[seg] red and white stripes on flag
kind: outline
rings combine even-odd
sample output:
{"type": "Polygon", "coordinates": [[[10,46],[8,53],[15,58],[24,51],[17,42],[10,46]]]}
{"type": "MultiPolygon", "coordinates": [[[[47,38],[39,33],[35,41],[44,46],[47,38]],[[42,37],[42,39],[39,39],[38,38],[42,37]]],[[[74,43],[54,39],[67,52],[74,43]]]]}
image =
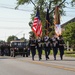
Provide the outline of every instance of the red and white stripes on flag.
{"type": "Polygon", "coordinates": [[[38,38],[39,35],[41,38],[42,34],[42,25],[39,14],[39,11],[37,9],[37,13],[35,17],[34,16],[33,26],[32,24],[32,29],[35,34],[38,38]]]}

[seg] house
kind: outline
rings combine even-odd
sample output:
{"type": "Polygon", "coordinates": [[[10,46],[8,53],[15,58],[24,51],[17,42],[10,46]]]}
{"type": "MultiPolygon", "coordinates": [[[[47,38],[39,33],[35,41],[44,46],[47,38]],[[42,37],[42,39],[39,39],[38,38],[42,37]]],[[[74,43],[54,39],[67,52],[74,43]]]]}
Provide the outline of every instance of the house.
{"type": "Polygon", "coordinates": [[[75,22],[75,17],[65,23],[61,25],[61,28],[65,28],[63,27],[69,23],[74,22],[75,22]]]}
{"type": "MultiPolygon", "coordinates": [[[[70,20],[61,25],[62,31],[65,31],[65,27],[63,26],[65,26],[69,23],[75,22],[75,17],[70,20]]],[[[67,40],[66,45],[67,50],[72,50],[72,48],[74,49],[74,46],[73,48],[72,45],[69,44],[69,40],[68,42],[67,40]]]]}

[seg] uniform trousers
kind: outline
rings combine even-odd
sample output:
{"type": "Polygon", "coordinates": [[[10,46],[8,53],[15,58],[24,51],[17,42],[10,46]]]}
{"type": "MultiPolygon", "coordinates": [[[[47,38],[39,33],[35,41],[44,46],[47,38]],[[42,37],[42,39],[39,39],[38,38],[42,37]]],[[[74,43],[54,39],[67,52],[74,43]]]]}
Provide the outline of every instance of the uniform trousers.
{"type": "Polygon", "coordinates": [[[32,59],[33,61],[34,59],[34,57],[36,53],[36,51],[35,47],[31,47],[32,59]]]}
{"type": "Polygon", "coordinates": [[[42,55],[42,48],[38,47],[40,48],[36,49],[38,50],[39,61],[41,59],[42,55]]]}
{"type": "Polygon", "coordinates": [[[56,60],[56,56],[58,52],[58,48],[57,47],[53,47],[53,50],[54,60],[56,60]]]}
{"type": "Polygon", "coordinates": [[[50,49],[51,48],[47,47],[45,49],[45,54],[46,60],[49,59],[50,49]]]}
{"type": "Polygon", "coordinates": [[[59,49],[61,61],[63,59],[64,51],[64,47],[60,47],[59,49]]]}

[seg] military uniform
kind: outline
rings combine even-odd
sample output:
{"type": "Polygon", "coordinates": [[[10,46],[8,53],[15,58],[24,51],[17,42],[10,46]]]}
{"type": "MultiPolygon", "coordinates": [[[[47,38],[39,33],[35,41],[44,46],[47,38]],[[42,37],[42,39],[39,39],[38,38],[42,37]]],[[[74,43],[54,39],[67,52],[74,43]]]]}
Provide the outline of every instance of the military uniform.
{"type": "Polygon", "coordinates": [[[40,61],[42,58],[42,39],[39,37],[38,36],[37,43],[37,47],[39,59],[40,61]]]}
{"type": "Polygon", "coordinates": [[[32,60],[34,60],[34,57],[36,53],[36,47],[35,49],[36,45],[36,39],[35,41],[34,37],[30,37],[32,38],[29,40],[29,47],[31,51],[32,55],[32,60]]]}
{"type": "Polygon", "coordinates": [[[52,46],[53,50],[54,60],[56,60],[56,56],[58,52],[58,39],[54,37],[52,39],[52,46]]]}
{"type": "Polygon", "coordinates": [[[64,51],[64,43],[65,45],[63,38],[61,37],[59,37],[59,47],[60,55],[61,61],[63,59],[64,51]]]}
{"type": "Polygon", "coordinates": [[[47,36],[45,36],[43,40],[44,40],[44,44],[45,54],[46,60],[49,59],[49,56],[51,48],[51,42],[49,37],[47,36]]]}
{"type": "Polygon", "coordinates": [[[4,56],[5,44],[2,44],[1,47],[1,56],[4,56]]]}

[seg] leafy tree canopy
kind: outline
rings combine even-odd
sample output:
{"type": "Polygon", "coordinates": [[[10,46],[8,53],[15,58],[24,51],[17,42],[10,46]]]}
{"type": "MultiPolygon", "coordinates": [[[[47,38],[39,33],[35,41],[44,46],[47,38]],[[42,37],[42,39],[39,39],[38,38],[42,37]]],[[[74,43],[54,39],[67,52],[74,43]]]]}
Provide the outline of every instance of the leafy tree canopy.
{"type": "MultiPolygon", "coordinates": [[[[33,22],[33,19],[36,11],[36,7],[38,6],[40,11],[40,17],[41,17],[42,25],[43,25],[43,33],[45,32],[45,23],[46,23],[46,12],[45,9],[49,8],[49,17],[50,17],[50,23],[51,23],[51,25],[54,25],[54,23],[53,23],[53,14],[54,12],[53,12],[56,5],[59,5],[60,6],[60,15],[65,15],[65,13],[63,9],[65,7],[65,4],[66,4],[67,0],[17,0],[17,7],[16,8],[20,5],[23,5],[27,3],[28,4],[32,3],[34,5],[34,13],[31,14],[31,17],[33,22]]],[[[74,6],[75,0],[71,0],[71,4],[72,4],[72,6],[74,6]]],[[[51,35],[51,33],[54,33],[52,31],[50,31],[50,35],[51,35]]],[[[50,27],[53,28],[53,27],[50,27]]],[[[43,35],[45,35],[43,34],[43,35]]],[[[52,29],[51,30],[52,30],[52,29]]]]}
{"type": "Polygon", "coordinates": [[[7,40],[8,43],[10,43],[10,41],[17,39],[19,38],[13,35],[11,36],[9,36],[7,40]]]}
{"type": "Polygon", "coordinates": [[[67,24],[64,28],[65,28],[65,32],[64,30],[63,34],[65,41],[69,41],[70,45],[73,46],[75,45],[75,22],[67,24]]]}
{"type": "Polygon", "coordinates": [[[75,0],[72,0],[71,2],[72,6],[75,6],[75,0]]]}

